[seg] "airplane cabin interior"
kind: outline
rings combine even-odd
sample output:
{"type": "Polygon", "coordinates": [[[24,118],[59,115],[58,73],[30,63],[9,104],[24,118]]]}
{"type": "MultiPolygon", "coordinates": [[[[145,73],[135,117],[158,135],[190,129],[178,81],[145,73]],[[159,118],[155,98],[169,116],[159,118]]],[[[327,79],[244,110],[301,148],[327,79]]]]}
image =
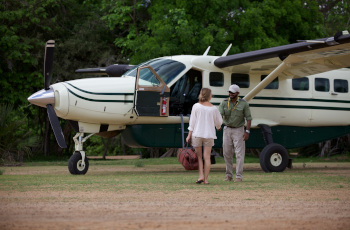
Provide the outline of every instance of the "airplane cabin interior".
{"type": "Polygon", "coordinates": [[[191,69],[178,80],[170,89],[170,102],[169,115],[172,116],[180,115],[181,114],[186,115],[191,113],[192,106],[197,102],[198,102],[198,98],[200,91],[202,87],[202,72],[192,69],[191,69]]]}

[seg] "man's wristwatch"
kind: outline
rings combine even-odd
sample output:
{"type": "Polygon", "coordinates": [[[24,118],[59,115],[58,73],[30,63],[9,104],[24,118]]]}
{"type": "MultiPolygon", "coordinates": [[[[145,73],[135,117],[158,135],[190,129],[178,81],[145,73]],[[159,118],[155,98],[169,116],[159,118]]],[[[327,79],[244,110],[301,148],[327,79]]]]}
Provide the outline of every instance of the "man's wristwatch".
{"type": "Polygon", "coordinates": [[[245,133],[246,131],[249,135],[250,134],[250,130],[245,130],[245,133]]]}

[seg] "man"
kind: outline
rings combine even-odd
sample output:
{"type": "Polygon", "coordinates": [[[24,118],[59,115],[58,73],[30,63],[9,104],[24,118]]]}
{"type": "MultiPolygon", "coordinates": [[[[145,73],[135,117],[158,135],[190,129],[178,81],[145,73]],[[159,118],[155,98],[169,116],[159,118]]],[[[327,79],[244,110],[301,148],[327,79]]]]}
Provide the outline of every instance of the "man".
{"type": "Polygon", "coordinates": [[[229,87],[229,98],[222,101],[219,107],[219,111],[223,117],[224,128],[223,133],[223,153],[226,164],[226,174],[225,181],[231,181],[233,178],[233,151],[236,155],[236,169],[235,182],[242,182],[242,178],[243,168],[245,153],[245,142],[249,137],[252,117],[250,112],[249,105],[245,100],[238,97],[240,90],[239,85],[234,84],[229,87]],[[245,120],[247,122],[246,129],[244,129],[245,120]]]}

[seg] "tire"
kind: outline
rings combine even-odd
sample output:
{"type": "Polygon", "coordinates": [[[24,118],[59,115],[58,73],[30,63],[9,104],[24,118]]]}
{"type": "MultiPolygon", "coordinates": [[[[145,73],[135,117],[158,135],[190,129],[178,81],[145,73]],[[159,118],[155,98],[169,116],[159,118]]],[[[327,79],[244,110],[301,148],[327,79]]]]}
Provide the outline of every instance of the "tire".
{"type": "Polygon", "coordinates": [[[81,165],[82,161],[82,157],[80,152],[76,151],[70,158],[68,163],[68,167],[69,171],[72,175],[84,175],[88,171],[89,165],[88,159],[89,158],[85,157],[85,165],[83,168],[81,165]]]}
{"type": "Polygon", "coordinates": [[[267,168],[265,162],[264,164],[265,153],[267,152],[262,151],[260,154],[259,158],[260,164],[261,167],[264,172],[270,172],[267,168]]]}
{"type": "Polygon", "coordinates": [[[268,145],[263,149],[259,158],[260,160],[260,164],[262,168],[265,172],[283,172],[286,168],[288,166],[289,158],[287,149],[282,146],[282,145],[274,143],[272,143],[268,145]]]}

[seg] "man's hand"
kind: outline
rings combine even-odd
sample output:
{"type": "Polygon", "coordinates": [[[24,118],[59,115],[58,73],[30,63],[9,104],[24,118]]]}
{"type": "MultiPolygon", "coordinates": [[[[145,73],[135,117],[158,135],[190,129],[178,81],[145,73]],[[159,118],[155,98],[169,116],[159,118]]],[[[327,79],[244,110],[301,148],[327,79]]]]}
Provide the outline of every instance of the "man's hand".
{"type": "Polygon", "coordinates": [[[249,133],[245,132],[243,136],[245,142],[246,141],[249,139],[249,133]]]}

